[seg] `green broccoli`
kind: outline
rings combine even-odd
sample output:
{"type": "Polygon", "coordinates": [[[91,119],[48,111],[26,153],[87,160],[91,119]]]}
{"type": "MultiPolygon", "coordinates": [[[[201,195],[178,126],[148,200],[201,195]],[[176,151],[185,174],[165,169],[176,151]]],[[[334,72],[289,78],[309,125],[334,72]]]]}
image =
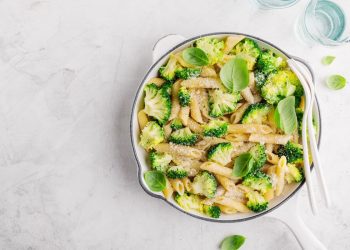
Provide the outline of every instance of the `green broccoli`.
{"type": "Polygon", "coordinates": [[[171,133],[168,139],[169,141],[174,143],[183,145],[190,146],[195,144],[197,140],[197,135],[193,133],[192,132],[188,127],[187,127],[175,131],[171,133]]]}
{"type": "Polygon", "coordinates": [[[173,83],[169,81],[167,81],[163,83],[160,88],[161,89],[165,91],[170,95],[171,95],[171,92],[173,83]]]}
{"type": "Polygon", "coordinates": [[[165,137],[164,136],[164,132],[162,128],[159,124],[154,121],[149,121],[143,129],[141,133],[140,140],[140,145],[146,149],[150,149],[152,148],[163,141],[164,141],[165,137]]]}
{"type": "Polygon", "coordinates": [[[221,209],[217,206],[203,205],[203,213],[208,216],[214,218],[219,218],[221,214],[221,209]]]}
{"type": "Polygon", "coordinates": [[[260,193],[256,191],[251,191],[253,192],[248,192],[246,196],[248,197],[247,207],[254,212],[259,213],[257,212],[261,212],[267,209],[268,205],[268,201],[265,200],[265,199],[260,193]]]}
{"type": "Polygon", "coordinates": [[[251,70],[253,69],[257,59],[260,55],[261,51],[258,45],[255,41],[248,38],[245,38],[236,45],[231,52],[231,53],[240,57],[244,59],[246,59],[248,65],[248,69],[251,70]]]}
{"type": "Polygon", "coordinates": [[[252,171],[253,172],[257,170],[258,170],[265,165],[267,158],[265,150],[265,146],[264,145],[259,143],[260,144],[257,144],[250,149],[249,152],[254,160],[254,169],[250,171],[252,171]]]}
{"type": "Polygon", "coordinates": [[[182,68],[184,69],[180,69],[175,72],[175,76],[180,79],[185,79],[185,80],[190,78],[194,78],[199,76],[201,72],[201,69],[193,68],[182,68]]]}
{"type": "Polygon", "coordinates": [[[303,115],[304,113],[302,109],[300,108],[296,108],[296,112],[298,127],[298,134],[301,135],[302,135],[302,125],[303,115]]]}
{"type": "Polygon", "coordinates": [[[257,171],[253,173],[250,173],[244,177],[242,184],[251,188],[255,190],[259,191],[263,194],[265,194],[268,190],[272,188],[272,182],[270,177],[264,173],[260,171],[257,171]]]}
{"type": "Polygon", "coordinates": [[[294,73],[289,70],[282,70],[275,73],[270,74],[261,89],[261,95],[268,103],[272,104],[276,104],[281,100],[288,96],[290,96],[294,94],[298,86],[298,82],[295,82],[293,78],[291,78],[294,73]]]}
{"type": "Polygon", "coordinates": [[[180,119],[178,118],[176,118],[172,120],[170,126],[172,130],[177,130],[183,128],[183,125],[180,119]]]}
{"type": "Polygon", "coordinates": [[[209,114],[210,116],[215,118],[220,117],[224,115],[232,113],[236,109],[237,103],[241,98],[241,97],[240,93],[225,93],[221,90],[213,90],[209,92],[209,114]]]}
{"type": "Polygon", "coordinates": [[[207,55],[209,59],[209,64],[212,65],[216,63],[222,59],[223,55],[224,41],[221,41],[216,38],[207,37],[203,37],[195,41],[195,47],[197,47],[203,50],[207,55]]]}
{"type": "Polygon", "coordinates": [[[258,70],[255,70],[254,72],[254,76],[256,85],[256,89],[260,92],[262,87],[265,83],[266,79],[266,75],[262,72],[258,70]]]}
{"type": "Polygon", "coordinates": [[[204,136],[215,137],[221,137],[226,135],[228,131],[228,123],[224,121],[218,120],[211,120],[210,122],[204,125],[203,126],[203,134],[204,136]]]}
{"type": "Polygon", "coordinates": [[[195,177],[192,184],[192,190],[194,194],[198,194],[206,196],[208,198],[213,198],[215,195],[217,188],[217,182],[214,176],[210,173],[206,171],[203,171],[195,176],[195,177]]]}
{"type": "Polygon", "coordinates": [[[295,166],[297,165],[288,163],[287,166],[287,170],[285,176],[285,178],[288,184],[292,183],[293,182],[300,182],[302,181],[304,177],[303,173],[301,169],[295,166]]]}
{"type": "Polygon", "coordinates": [[[164,153],[162,153],[151,151],[153,152],[150,152],[149,156],[152,168],[155,170],[162,171],[164,174],[169,166],[169,164],[172,160],[172,156],[168,154],[164,153]]]}
{"type": "Polygon", "coordinates": [[[233,147],[231,143],[227,142],[222,142],[224,143],[220,143],[213,146],[208,150],[208,160],[213,161],[222,165],[225,165],[232,161],[231,156],[231,155],[233,151],[233,147]]]}
{"type": "Polygon", "coordinates": [[[299,144],[293,143],[289,141],[286,145],[282,145],[278,148],[277,153],[279,157],[284,156],[286,157],[288,163],[296,163],[294,164],[302,163],[303,161],[303,150],[301,145],[299,144]]]}
{"type": "Polygon", "coordinates": [[[186,87],[181,87],[178,92],[178,96],[179,102],[182,107],[188,106],[190,103],[191,96],[190,93],[186,87]]]}
{"type": "Polygon", "coordinates": [[[271,109],[270,105],[269,105],[265,103],[258,103],[254,104],[251,104],[244,113],[242,119],[242,124],[261,124],[266,122],[268,118],[268,113],[269,113],[271,109]]]}
{"type": "Polygon", "coordinates": [[[166,90],[165,89],[159,88],[155,84],[151,83],[146,86],[144,90],[145,94],[145,96],[144,100],[145,106],[144,110],[146,114],[155,118],[161,125],[165,124],[168,120],[170,116],[171,112],[171,100],[170,96],[166,90]]]}
{"type": "Polygon", "coordinates": [[[178,64],[177,65],[177,60],[175,56],[174,55],[170,55],[168,62],[163,66],[159,68],[159,73],[161,77],[168,81],[173,81],[175,77],[175,72],[180,68],[178,64]]]}
{"type": "Polygon", "coordinates": [[[277,55],[273,52],[270,50],[263,50],[257,60],[257,69],[267,75],[284,67],[287,65],[286,61],[281,57],[277,55]]]}
{"type": "Polygon", "coordinates": [[[174,198],[180,207],[187,211],[191,210],[192,209],[196,210],[201,211],[202,207],[201,204],[201,200],[199,196],[194,194],[186,193],[185,193],[182,195],[176,193],[174,198]]]}
{"type": "Polygon", "coordinates": [[[188,174],[187,170],[181,166],[172,166],[168,168],[166,172],[166,176],[171,179],[180,179],[186,177],[188,174]]]}

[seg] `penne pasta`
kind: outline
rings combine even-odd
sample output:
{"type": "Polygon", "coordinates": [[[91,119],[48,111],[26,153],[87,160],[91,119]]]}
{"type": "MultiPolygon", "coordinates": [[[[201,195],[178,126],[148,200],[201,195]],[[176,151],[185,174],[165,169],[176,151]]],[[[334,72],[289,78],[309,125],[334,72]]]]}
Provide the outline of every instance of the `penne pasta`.
{"type": "Polygon", "coordinates": [[[277,155],[270,151],[266,151],[267,161],[268,162],[272,164],[277,164],[279,160],[279,159],[278,155],[277,155]]]}
{"type": "Polygon", "coordinates": [[[161,143],[157,145],[154,148],[156,151],[164,153],[167,153],[173,156],[183,156],[188,157],[192,159],[201,159],[203,155],[203,151],[187,146],[172,144],[174,143],[161,143]]]}
{"type": "Polygon", "coordinates": [[[254,96],[255,98],[255,96],[259,96],[260,97],[259,93],[258,95],[258,90],[256,88],[256,84],[255,79],[254,72],[250,72],[249,75],[249,83],[248,85],[251,91],[254,96]]]}
{"type": "Polygon", "coordinates": [[[217,77],[217,73],[216,73],[215,69],[208,66],[206,66],[202,67],[202,68],[200,76],[203,77],[209,77],[213,78],[217,77]]]}
{"type": "Polygon", "coordinates": [[[177,117],[181,107],[178,98],[178,93],[180,86],[181,80],[179,80],[175,82],[172,87],[172,99],[171,114],[169,118],[171,120],[177,117]]]}
{"type": "Polygon", "coordinates": [[[141,130],[145,127],[149,120],[148,121],[148,117],[147,114],[143,111],[145,110],[142,110],[138,112],[138,121],[140,129],[141,130]]]}
{"type": "Polygon", "coordinates": [[[181,179],[168,179],[174,191],[175,190],[178,194],[183,195],[185,191],[185,188],[183,183],[181,179]]]}
{"type": "Polygon", "coordinates": [[[225,139],[231,142],[247,142],[249,138],[249,135],[247,134],[230,134],[226,136],[225,139]]]}
{"type": "Polygon", "coordinates": [[[213,162],[205,162],[199,167],[203,170],[209,171],[209,172],[226,177],[232,179],[237,179],[237,178],[232,176],[232,169],[227,167],[225,167],[213,162]]]}
{"type": "Polygon", "coordinates": [[[202,118],[199,101],[198,100],[196,92],[193,90],[190,91],[191,95],[190,108],[190,112],[191,118],[195,120],[196,122],[200,123],[204,123],[203,119],[202,118]]]}
{"type": "Polygon", "coordinates": [[[220,196],[215,198],[215,203],[229,207],[233,208],[238,211],[244,213],[249,212],[249,210],[246,206],[246,205],[239,201],[237,201],[231,198],[223,196],[220,196]]]}
{"type": "Polygon", "coordinates": [[[195,147],[202,150],[207,150],[212,146],[216,144],[224,142],[228,142],[229,141],[221,138],[213,137],[204,137],[202,140],[197,143],[195,147]]]}
{"type": "Polygon", "coordinates": [[[246,37],[242,35],[230,35],[232,36],[228,36],[225,41],[225,46],[223,50],[224,53],[226,54],[230,53],[234,46],[246,37]]]}
{"type": "Polygon", "coordinates": [[[172,131],[171,127],[171,123],[167,123],[169,124],[165,125],[163,129],[164,131],[165,138],[168,138],[170,135],[172,131]]]}
{"type": "Polygon", "coordinates": [[[202,126],[191,118],[189,118],[188,121],[188,126],[190,129],[192,131],[196,133],[202,133],[203,129],[202,126]]]}
{"type": "Polygon", "coordinates": [[[279,196],[282,192],[284,188],[285,180],[285,174],[287,161],[285,156],[282,156],[279,161],[276,168],[276,175],[277,177],[276,188],[275,192],[276,196],[279,196]]]}
{"type": "Polygon", "coordinates": [[[224,176],[218,175],[216,174],[215,176],[218,182],[228,191],[233,191],[235,188],[235,184],[233,180],[228,178],[224,176]]]}
{"type": "Polygon", "coordinates": [[[235,208],[226,206],[219,204],[217,204],[220,209],[222,213],[227,214],[233,214],[237,213],[237,210],[235,208]]]}
{"type": "Polygon", "coordinates": [[[166,179],[165,177],[166,181],[166,186],[164,190],[162,191],[166,200],[169,200],[171,198],[174,191],[167,177],[166,179]]]}
{"type": "Polygon", "coordinates": [[[179,114],[179,118],[184,126],[188,126],[188,122],[189,118],[190,110],[189,106],[184,106],[186,107],[181,107],[178,116],[179,114]]]}
{"type": "Polygon", "coordinates": [[[264,144],[264,143],[277,144],[285,145],[292,137],[291,135],[272,134],[251,134],[249,137],[249,141],[254,142],[258,142],[264,144]]]}
{"type": "Polygon", "coordinates": [[[181,86],[183,86],[189,88],[207,88],[211,89],[212,88],[220,88],[220,86],[221,84],[219,79],[217,78],[206,78],[200,77],[198,78],[193,78],[182,81],[181,86]]]}
{"type": "Polygon", "coordinates": [[[241,133],[245,133],[264,134],[268,134],[272,132],[272,130],[269,126],[260,124],[230,124],[228,127],[228,133],[237,133],[237,134],[241,133]]]}
{"type": "Polygon", "coordinates": [[[232,151],[231,157],[234,158],[245,152],[249,151],[254,145],[257,145],[254,143],[245,143],[243,144],[238,147],[234,148],[233,153],[232,151]]]}
{"type": "Polygon", "coordinates": [[[156,84],[159,88],[164,82],[165,84],[165,80],[161,78],[155,77],[153,79],[152,77],[150,80],[149,79],[147,84],[152,83],[156,84]]]}
{"type": "Polygon", "coordinates": [[[248,87],[247,87],[241,91],[241,94],[243,98],[247,101],[247,103],[251,104],[255,103],[254,97],[252,93],[250,88],[248,87]]]}
{"type": "Polygon", "coordinates": [[[186,178],[182,178],[181,180],[184,186],[185,190],[185,191],[190,192],[191,192],[192,188],[192,183],[189,178],[185,177],[186,178]]]}
{"type": "Polygon", "coordinates": [[[231,116],[230,118],[230,122],[233,124],[236,124],[240,122],[244,113],[249,106],[251,104],[247,103],[245,103],[239,107],[231,116]]]}

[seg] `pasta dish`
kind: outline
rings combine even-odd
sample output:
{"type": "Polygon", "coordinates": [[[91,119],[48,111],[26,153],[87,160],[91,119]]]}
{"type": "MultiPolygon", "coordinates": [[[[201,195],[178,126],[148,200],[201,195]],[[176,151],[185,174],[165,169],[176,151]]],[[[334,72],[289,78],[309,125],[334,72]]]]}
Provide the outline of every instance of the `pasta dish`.
{"type": "Polygon", "coordinates": [[[267,209],[270,201],[281,195],[286,185],[301,182],[303,178],[303,150],[300,144],[301,128],[304,105],[304,91],[298,78],[289,67],[284,57],[269,49],[261,48],[255,40],[241,35],[231,35],[220,39],[213,37],[202,37],[194,41],[189,47],[169,55],[164,65],[159,68],[157,77],[149,78],[143,89],[143,105],[137,113],[140,130],[139,143],[147,152],[149,169],[144,175],[145,182],[152,191],[163,193],[165,199],[173,199],[184,211],[195,211],[212,218],[219,218],[221,214],[250,213],[258,213],[267,209]]]}

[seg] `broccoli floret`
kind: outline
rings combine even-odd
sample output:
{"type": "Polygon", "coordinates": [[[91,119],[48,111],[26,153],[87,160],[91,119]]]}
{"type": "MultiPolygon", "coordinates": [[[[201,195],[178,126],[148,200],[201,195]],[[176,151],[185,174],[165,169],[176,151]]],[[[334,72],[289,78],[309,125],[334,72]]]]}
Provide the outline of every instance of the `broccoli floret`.
{"type": "Polygon", "coordinates": [[[167,89],[159,88],[155,84],[151,83],[146,86],[144,90],[145,94],[144,103],[145,101],[145,106],[144,110],[146,114],[155,118],[161,125],[165,124],[168,120],[170,116],[171,112],[171,100],[170,96],[166,90],[167,89]]]}
{"type": "Polygon", "coordinates": [[[284,156],[286,157],[288,163],[296,163],[294,164],[302,163],[303,161],[303,150],[301,145],[295,143],[289,142],[287,144],[283,146],[283,145],[278,148],[277,153],[279,157],[284,156]]]}
{"type": "Polygon", "coordinates": [[[301,135],[302,135],[302,125],[303,115],[304,113],[302,109],[300,108],[296,108],[296,112],[298,127],[298,134],[301,135]]]}
{"type": "Polygon", "coordinates": [[[266,162],[267,158],[265,150],[265,146],[264,145],[259,143],[252,147],[249,151],[252,156],[252,157],[254,160],[254,168],[255,169],[251,170],[253,172],[260,169],[266,162]]]}
{"type": "Polygon", "coordinates": [[[282,57],[280,57],[270,50],[263,50],[257,60],[257,69],[258,69],[265,74],[268,74],[272,72],[282,68],[286,66],[287,65],[285,59],[284,61],[282,57]]]}
{"type": "Polygon", "coordinates": [[[168,168],[166,172],[166,176],[171,179],[180,179],[186,177],[188,174],[187,170],[185,169],[181,166],[172,166],[168,168]]]}
{"type": "Polygon", "coordinates": [[[164,82],[161,86],[161,89],[165,91],[170,95],[171,95],[171,91],[173,83],[169,81],[164,82]]]}
{"type": "Polygon", "coordinates": [[[178,92],[178,96],[179,102],[182,107],[188,106],[190,103],[191,96],[190,93],[186,87],[181,87],[178,92]]]}
{"type": "Polygon", "coordinates": [[[168,81],[173,81],[175,77],[175,73],[180,67],[178,66],[176,57],[174,55],[170,55],[168,62],[163,66],[159,68],[159,73],[161,77],[168,81]]]}
{"type": "Polygon", "coordinates": [[[152,168],[155,170],[161,171],[161,172],[165,173],[165,172],[169,166],[170,161],[171,163],[172,157],[172,156],[168,154],[164,153],[160,153],[152,151],[149,155],[152,168]]]}
{"type": "Polygon", "coordinates": [[[231,143],[227,142],[222,142],[224,143],[220,143],[213,146],[208,150],[208,160],[213,161],[222,165],[225,165],[231,162],[231,156],[233,149],[233,147],[231,143]]]}
{"type": "Polygon", "coordinates": [[[254,72],[254,76],[257,90],[260,92],[262,87],[265,83],[266,79],[266,75],[262,72],[258,70],[255,70],[254,72]]]}
{"type": "Polygon", "coordinates": [[[231,52],[232,53],[247,60],[248,65],[248,69],[251,70],[253,69],[257,59],[260,55],[261,51],[258,45],[255,41],[248,38],[245,38],[236,45],[231,52]]]}
{"type": "Polygon", "coordinates": [[[268,190],[272,188],[272,182],[270,177],[264,173],[260,171],[257,171],[253,173],[250,173],[244,177],[243,183],[242,184],[251,188],[255,190],[259,191],[263,194],[265,194],[268,190]]]}
{"type": "Polygon", "coordinates": [[[206,196],[208,198],[213,198],[216,192],[217,188],[217,182],[214,176],[210,173],[206,171],[203,171],[195,176],[195,177],[192,184],[192,190],[194,194],[198,194],[206,196]]]}
{"type": "Polygon", "coordinates": [[[293,84],[298,84],[292,79],[291,81],[291,77],[293,73],[289,70],[282,70],[275,73],[270,74],[261,89],[261,94],[264,99],[269,103],[272,104],[276,104],[281,100],[288,96],[290,96],[294,94],[297,87],[297,86],[293,84]]]}
{"type": "Polygon", "coordinates": [[[267,209],[268,205],[268,201],[265,200],[265,199],[260,193],[256,191],[251,191],[253,192],[248,192],[246,196],[248,197],[247,207],[254,212],[259,213],[257,212],[261,212],[267,209]]]}
{"type": "Polygon", "coordinates": [[[180,207],[187,211],[192,209],[200,211],[202,209],[201,206],[201,200],[199,196],[194,194],[186,193],[185,193],[182,195],[181,195],[177,193],[176,194],[174,198],[175,200],[179,205],[180,207]]]}
{"type": "Polygon", "coordinates": [[[195,46],[203,50],[207,55],[209,59],[209,64],[212,65],[216,63],[222,59],[223,55],[224,41],[221,41],[215,38],[208,37],[204,37],[195,41],[195,46]]]}
{"type": "Polygon", "coordinates": [[[203,213],[208,216],[214,218],[219,218],[221,214],[221,209],[217,206],[203,205],[203,213]]]}
{"type": "Polygon", "coordinates": [[[172,129],[173,130],[177,130],[183,128],[183,125],[180,119],[179,118],[175,118],[171,123],[170,126],[172,129]]]}
{"type": "Polygon", "coordinates": [[[175,76],[178,78],[187,80],[186,79],[197,77],[200,75],[201,71],[201,69],[191,68],[183,68],[185,69],[180,69],[175,72],[175,76]]]}
{"type": "Polygon", "coordinates": [[[210,116],[215,118],[220,117],[224,115],[232,113],[236,109],[237,103],[241,98],[241,97],[240,93],[225,93],[221,90],[214,90],[209,92],[209,110],[210,108],[209,114],[210,116]]]}
{"type": "Polygon", "coordinates": [[[300,182],[302,181],[304,176],[302,171],[299,167],[298,169],[295,164],[292,164],[288,163],[287,166],[287,170],[285,176],[285,178],[288,184],[292,183],[293,182],[300,182]]]}
{"type": "Polygon", "coordinates": [[[191,130],[187,127],[172,132],[168,139],[171,142],[178,144],[190,146],[195,144],[197,140],[197,135],[191,132],[191,130]]]}
{"type": "Polygon", "coordinates": [[[203,126],[203,134],[204,136],[215,137],[221,137],[226,135],[228,131],[228,123],[224,121],[218,120],[211,120],[210,122],[204,125],[203,126]]]}
{"type": "Polygon", "coordinates": [[[164,132],[161,126],[157,123],[153,121],[149,121],[143,129],[141,133],[140,140],[140,145],[146,149],[150,149],[152,148],[163,141],[164,141],[164,132]]]}
{"type": "Polygon", "coordinates": [[[258,103],[254,104],[251,104],[244,113],[242,119],[242,124],[261,124],[267,121],[268,115],[271,109],[270,105],[269,105],[265,103],[258,103]]]}

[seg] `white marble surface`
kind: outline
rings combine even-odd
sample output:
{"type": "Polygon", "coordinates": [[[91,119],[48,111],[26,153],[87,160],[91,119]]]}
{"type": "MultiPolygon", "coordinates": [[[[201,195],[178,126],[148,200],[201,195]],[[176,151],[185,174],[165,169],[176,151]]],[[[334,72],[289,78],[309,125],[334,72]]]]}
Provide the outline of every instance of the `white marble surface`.
{"type": "Polygon", "coordinates": [[[317,90],[322,110],[323,133],[321,151],[325,169],[334,204],[333,209],[326,209],[320,201],[320,214],[316,217],[311,216],[304,188],[301,193],[300,211],[306,223],[329,249],[350,249],[350,200],[348,196],[350,172],[348,165],[350,111],[350,87],[338,92],[329,91],[323,84],[324,77],[331,73],[341,73],[349,78],[350,47],[335,48],[307,47],[297,41],[293,33],[293,27],[296,16],[303,10],[306,0],[289,9],[276,11],[260,11],[248,0],[195,0],[191,1],[135,0],[131,1],[111,0],[0,0],[0,249],[217,249],[221,239],[230,234],[244,234],[248,239],[243,249],[300,249],[299,245],[290,230],[280,222],[267,218],[236,224],[221,224],[205,222],[186,216],[162,202],[146,195],[137,183],[136,167],[130,146],[128,125],[132,100],[135,90],[151,62],[151,49],[157,39],[169,33],[176,33],[189,36],[216,31],[240,31],[262,37],[311,62],[317,73],[317,90]],[[338,57],[331,67],[325,67],[320,64],[321,56],[332,53],[338,57]]]}

